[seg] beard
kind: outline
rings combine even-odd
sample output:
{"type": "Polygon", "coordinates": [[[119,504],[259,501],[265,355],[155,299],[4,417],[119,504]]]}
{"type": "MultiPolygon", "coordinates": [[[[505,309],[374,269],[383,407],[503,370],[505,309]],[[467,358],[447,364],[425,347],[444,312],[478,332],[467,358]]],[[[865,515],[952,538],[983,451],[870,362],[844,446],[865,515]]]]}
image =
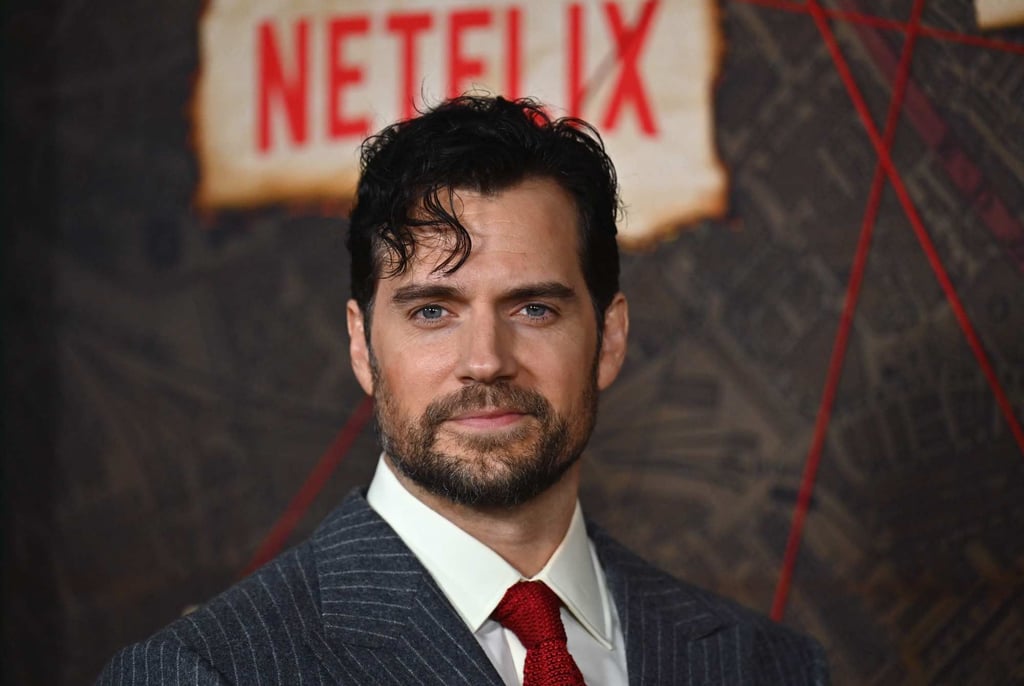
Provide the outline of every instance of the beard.
{"type": "Polygon", "coordinates": [[[510,508],[527,502],[553,486],[580,457],[594,427],[597,409],[597,359],[593,365],[588,382],[567,416],[559,415],[541,393],[504,382],[471,384],[432,401],[419,418],[404,417],[371,354],[370,364],[374,382],[376,428],[382,447],[397,471],[427,491],[460,505],[489,508],[510,508]],[[442,426],[449,420],[469,411],[495,407],[526,415],[511,429],[477,434],[455,432],[442,426]]]}

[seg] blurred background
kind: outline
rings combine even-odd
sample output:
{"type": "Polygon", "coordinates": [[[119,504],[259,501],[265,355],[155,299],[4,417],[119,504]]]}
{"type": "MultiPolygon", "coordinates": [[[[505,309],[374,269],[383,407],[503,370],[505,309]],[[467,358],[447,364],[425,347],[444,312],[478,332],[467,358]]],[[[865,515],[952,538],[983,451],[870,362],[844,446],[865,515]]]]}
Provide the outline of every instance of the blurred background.
{"type": "MultiPolygon", "coordinates": [[[[894,165],[974,330],[990,373],[987,378],[891,184],[884,185],[845,356],[832,365],[837,391],[827,427],[818,416],[878,158],[815,19],[802,2],[722,0],[718,11],[725,48],[715,90],[715,144],[730,177],[728,216],[687,227],[676,237],[624,255],[623,287],[632,304],[632,341],[625,372],[602,399],[582,497],[587,513],[640,553],[684,579],[770,612],[808,455],[821,454],[782,621],[818,638],[827,647],[836,684],[1007,684],[1024,682],[1024,440],[1014,435],[1024,417],[1024,28],[979,31],[970,1],[925,2],[892,151],[894,165]],[[816,424],[824,440],[814,451],[816,424]]],[[[237,580],[312,469],[346,425],[354,441],[290,539],[298,542],[351,488],[367,483],[378,455],[372,431],[355,416],[363,396],[349,369],[344,317],[349,275],[343,213],[306,206],[201,213],[194,204],[198,170],[189,109],[199,65],[200,0],[9,0],[3,4],[4,285],[3,670],[8,684],[87,684],[117,648],[148,634],[237,580]]],[[[838,48],[878,130],[883,130],[914,3],[910,0],[824,1],[838,48]]]]}

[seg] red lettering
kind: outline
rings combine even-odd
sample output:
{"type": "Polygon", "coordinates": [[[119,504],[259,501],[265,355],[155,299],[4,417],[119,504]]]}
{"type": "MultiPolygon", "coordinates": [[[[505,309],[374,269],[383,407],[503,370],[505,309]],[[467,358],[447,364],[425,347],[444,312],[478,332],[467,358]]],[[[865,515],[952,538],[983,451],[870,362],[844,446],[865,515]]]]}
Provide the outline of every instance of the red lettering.
{"type": "Polygon", "coordinates": [[[279,102],[283,104],[292,143],[303,144],[308,140],[308,133],[308,20],[298,20],[295,25],[295,53],[292,58],[294,67],[290,76],[286,76],[276,39],[272,22],[268,20],[259,25],[257,42],[258,58],[257,91],[257,147],[260,152],[267,152],[271,147],[271,116],[272,102],[279,102]]]}
{"type": "Polygon", "coordinates": [[[462,50],[462,34],[469,29],[490,26],[492,17],[491,10],[487,9],[456,11],[450,15],[449,32],[448,70],[449,76],[449,97],[456,97],[466,90],[463,83],[484,74],[484,64],[482,59],[472,59],[465,56],[462,50]]]}
{"type": "Polygon", "coordinates": [[[416,113],[416,66],[418,62],[417,41],[418,35],[432,26],[432,16],[426,12],[410,14],[390,14],[387,20],[387,30],[400,36],[401,50],[400,62],[402,70],[402,83],[401,100],[399,108],[404,119],[411,118],[416,113]]]}
{"type": "Polygon", "coordinates": [[[507,33],[506,42],[507,48],[506,65],[507,69],[506,88],[506,97],[510,99],[517,99],[521,91],[521,12],[519,8],[513,7],[508,10],[507,17],[507,33]]]}
{"type": "Polygon", "coordinates": [[[640,18],[634,27],[625,26],[618,5],[612,2],[605,3],[604,9],[616,42],[617,59],[621,66],[617,83],[601,127],[609,131],[613,129],[623,107],[628,99],[635,104],[641,130],[646,134],[655,135],[657,130],[638,70],[637,62],[645,39],[649,32],[658,0],[648,0],[644,4],[640,18]]]}
{"type": "Polygon", "coordinates": [[[567,98],[569,115],[575,117],[582,117],[582,106],[585,95],[585,88],[582,81],[584,68],[583,63],[584,35],[582,21],[582,8],[580,4],[574,3],[569,6],[569,33],[568,92],[567,98]]]}
{"type": "Polygon", "coordinates": [[[368,135],[370,128],[369,118],[364,116],[352,118],[346,116],[343,110],[343,96],[346,88],[363,82],[364,76],[362,68],[344,63],[343,54],[344,43],[349,36],[365,34],[369,29],[369,20],[365,15],[332,19],[328,25],[328,134],[333,139],[355,136],[362,138],[368,135]]]}

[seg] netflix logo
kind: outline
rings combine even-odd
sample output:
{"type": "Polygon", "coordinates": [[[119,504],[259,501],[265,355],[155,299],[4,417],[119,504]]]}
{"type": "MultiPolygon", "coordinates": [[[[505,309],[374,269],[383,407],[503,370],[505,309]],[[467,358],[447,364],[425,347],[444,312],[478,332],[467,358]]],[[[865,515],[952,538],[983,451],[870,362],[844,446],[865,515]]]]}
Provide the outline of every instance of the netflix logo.
{"type": "Polygon", "coordinates": [[[203,207],[240,207],[351,196],[358,168],[358,143],[386,124],[449,97],[473,90],[515,97],[534,96],[546,103],[555,115],[580,116],[598,126],[618,167],[630,215],[623,242],[643,242],[658,234],[661,226],[724,212],[725,180],[712,145],[711,84],[721,49],[712,1],[624,0],[529,3],[473,3],[462,0],[337,0],[211,0],[200,23],[201,67],[194,109],[201,178],[198,200],[203,207]]]}
{"type": "MultiPolygon", "coordinates": [[[[413,116],[419,103],[419,88],[427,73],[437,76],[448,98],[484,84],[511,99],[523,95],[523,56],[531,51],[523,31],[524,7],[515,5],[504,8],[455,9],[447,11],[396,12],[376,16],[366,13],[329,16],[319,19],[265,20],[256,27],[257,98],[257,147],[262,153],[272,149],[271,116],[283,116],[289,142],[295,146],[309,143],[311,88],[323,88],[327,105],[323,139],[364,138],[371,132],[372,120],[369,112],[346,108],[347,94],[375,78],[392,83],[395,108],[402,118],[413,116]],[[389,46],[395,53],[392,60],[375,61],[365,45],[376,41],[389,46]],[[425,42],[440,39],[441,61],[428,63],[425,42]],[[313,82],[311,60],[322,59],[322,82],[313,82]],[[286,54],[282,34],[291,33],[290,48],[286,54]],[[398,70],[376,74],[377,69],[393,66],[398,70]]],[[[571,3],[564,7],[563,32],[558,59],[563,92],[557,99],[571,116],[593,117],[585,111],[587,47],[583,36],[587,11],[602,16],[603,43],[609,47],[608,54],[595,56],[611,62],[602,67],[614,73],[612,90],[596,119],[606,134],[625,124],[626,110],[632,110],[638,130],[647,137],[658,134],[654,108],[639,64],[659,6],[659,0],[645,0],[632,24],[619,1],[594,4],[571,3]]]]}

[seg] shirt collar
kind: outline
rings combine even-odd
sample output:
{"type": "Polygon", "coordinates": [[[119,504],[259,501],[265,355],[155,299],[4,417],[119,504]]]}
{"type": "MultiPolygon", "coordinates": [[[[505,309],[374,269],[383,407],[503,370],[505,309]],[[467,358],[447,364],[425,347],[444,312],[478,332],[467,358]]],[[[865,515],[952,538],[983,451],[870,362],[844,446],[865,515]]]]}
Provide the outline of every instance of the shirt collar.
{"type": "MultiPolygon", "coordinates": [[[[394,530],[416,556],[438,584],[468,627],[475,633],[488,619],[508,588],[523,578],[518,571],[492,550],[420,501],[400,483],[382,457],[379,461],[367,494],[367,501],[394,530]]],[[[542,570],[531,579],[544,581],[562,600],[576,619],[604,647],[612,649],[612,635],[610,601],[602,570],[588,538],[580,506],[578,502],[565,537],[542,570]]]]}

